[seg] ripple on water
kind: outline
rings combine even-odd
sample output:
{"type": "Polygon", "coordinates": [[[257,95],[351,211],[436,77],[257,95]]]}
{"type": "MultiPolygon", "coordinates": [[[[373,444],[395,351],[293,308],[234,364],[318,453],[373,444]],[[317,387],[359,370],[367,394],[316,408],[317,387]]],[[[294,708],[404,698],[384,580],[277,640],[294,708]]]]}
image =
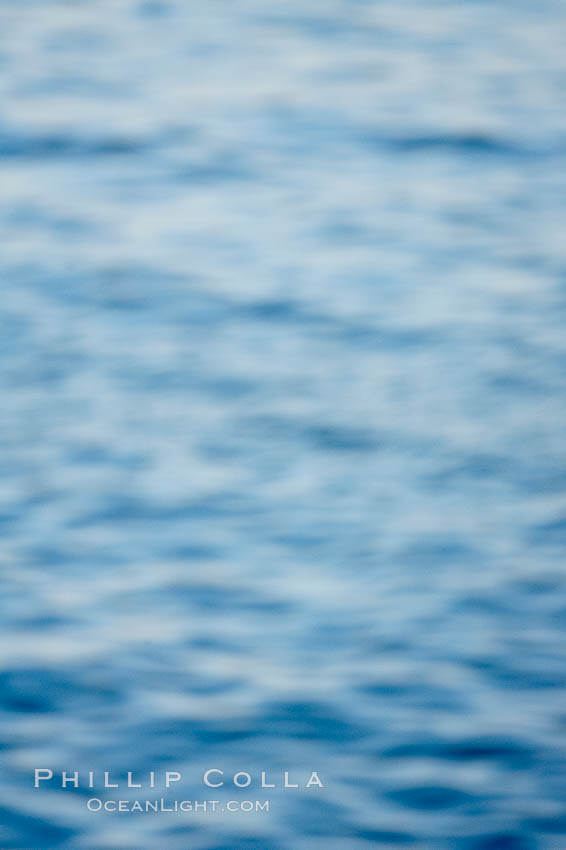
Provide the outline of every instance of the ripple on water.
{"type": "Polygon", "coordinates": [[[0,846],[21,850],[369,850],[376,847],[433,850],[565,850],[566,722],[565,442],[565,224],[564,2],[512,3],[279,0],[216,4],[161,0],[30,3],[2,0],[2,120],[0,124],[0,352],[0,508],[3,671],[0,675],[0,846]],[[183,770],[186,797],[202,798],[203,769],[320,772],[325,789],[275,789],[270,814],[176,819],[87,813],[81,789],[42,795],[31,788],[30,766],[38,762],[57,770],[183,770]]]}

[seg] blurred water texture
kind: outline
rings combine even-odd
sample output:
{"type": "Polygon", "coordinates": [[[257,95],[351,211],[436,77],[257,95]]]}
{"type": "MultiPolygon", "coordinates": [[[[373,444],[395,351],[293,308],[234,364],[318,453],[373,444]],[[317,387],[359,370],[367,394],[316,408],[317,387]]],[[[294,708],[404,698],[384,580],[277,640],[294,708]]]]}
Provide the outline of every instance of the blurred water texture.
{"type": "MultiPolygon", "coordinates": [[[[0,699],[2,847],[77,850],[361,850],[375,847],[494,850],[566,847],[566,333],[566,6],[557,0],[464,1],[276,0],[17,2],[0,3],[1,476],[2,604],[0,699]],[[125,771],[183,769],[186,798],[206,799],[200,776],[205,768],[321,774],[325,790],[272,791],[270,815],[95,815],[85,810],[86,791],[32,791],[32,768],[125,771]]],[[[235,797],[266,798],[256,787],[235,797]]]]}

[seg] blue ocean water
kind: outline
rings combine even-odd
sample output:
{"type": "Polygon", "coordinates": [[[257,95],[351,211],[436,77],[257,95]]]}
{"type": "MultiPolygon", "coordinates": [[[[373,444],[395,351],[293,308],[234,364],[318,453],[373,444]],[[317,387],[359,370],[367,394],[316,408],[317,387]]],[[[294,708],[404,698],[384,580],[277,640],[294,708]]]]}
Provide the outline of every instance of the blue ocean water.
{"type": "MultiPolygon", "coordinates": [[[[566,90],[566,6],[558,1],[313,0],[210,2],[108,0],[0,2],[0,241],[1,247],[0,496],[3,635],[0,641],[0,846],[20,850],[362,850],[381,847],[432,850],[563,850],[566,846],[566,90]],[[102,771],[140,775],[177,769],[183,773],[182,799],[271,799],[270,813],[117,814],[88,812],[86,799],[117,797],[101,786],[102,771]],[[97,773],[95,790],[32,786],[35,767],[97,773]],[[204,789],[201,774],[209,767],[252,774],[251,788],[204,789]],[[324,789],[302,787],[312,769],[324,780],[324,789]],[[262,770],[278,785],[272,792],[257,787],[262,770]],[[285,770],[300,789],[281,788],[285,770]]],[[[120,798],[154,794],[120,790],[120,798]]]]}

